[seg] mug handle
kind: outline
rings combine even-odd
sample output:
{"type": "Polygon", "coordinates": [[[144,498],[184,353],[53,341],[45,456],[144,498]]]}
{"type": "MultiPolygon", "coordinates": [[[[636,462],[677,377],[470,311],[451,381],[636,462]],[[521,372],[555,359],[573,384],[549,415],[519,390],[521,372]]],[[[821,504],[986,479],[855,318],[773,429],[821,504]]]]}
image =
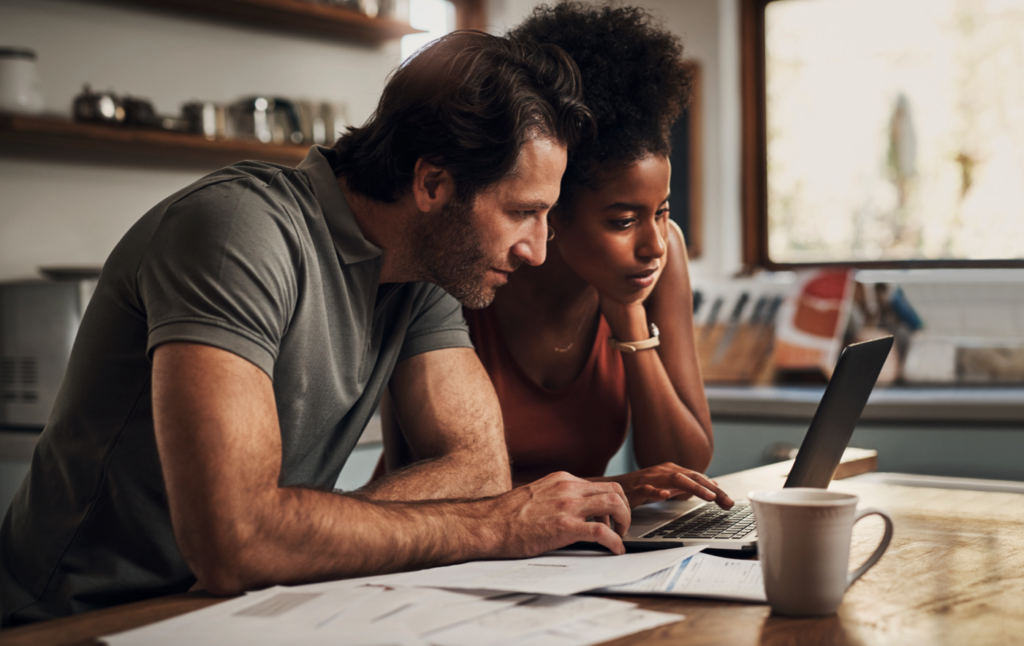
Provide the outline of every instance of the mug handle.
{"type": "Polygon", "coordinates": [[[854,520],[854,524],[865,517],[871,515],[878,515],[885,521],[885,528],[884,535],[879,545],[874,552],[865,563],[853,572],[848,574],[848,579],[847,588],[855,582],[873,566],[877,563],[889,545],[893,534],[893,523],[891,518],[886,512],[873,508],[868,508],[858,512],[854,520]]]}

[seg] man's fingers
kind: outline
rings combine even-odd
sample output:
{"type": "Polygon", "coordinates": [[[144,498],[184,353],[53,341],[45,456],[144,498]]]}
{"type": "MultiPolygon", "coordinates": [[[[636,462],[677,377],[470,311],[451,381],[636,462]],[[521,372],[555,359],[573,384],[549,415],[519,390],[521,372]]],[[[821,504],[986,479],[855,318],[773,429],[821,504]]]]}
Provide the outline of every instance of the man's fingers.
{"type": "Polygon", "coordinates": [[[625,549],[620,536],[613,531],[605,524],[597,523],[586,523],[584,535],[580,540],[599,543],[617,555],[625,554],[625,549]]]}
{"type": "Polygon", "coordinates": [[[616,482],[596,482],[580,481],[579,484],[581,490],[579,494],[582,497],[599,496],[611,494],[617,495],[625,506],[629,508],[629,500],[621,486],[616,482]]]}
{"type": "Polygon", "coordinates": [[[581,501],[580,515],[584,517],[593,517],[610,516],[613,522],[617,533],[624,534],[628,528],[631,521],[629,504],[613,493],[590,496],[581,501]]]}

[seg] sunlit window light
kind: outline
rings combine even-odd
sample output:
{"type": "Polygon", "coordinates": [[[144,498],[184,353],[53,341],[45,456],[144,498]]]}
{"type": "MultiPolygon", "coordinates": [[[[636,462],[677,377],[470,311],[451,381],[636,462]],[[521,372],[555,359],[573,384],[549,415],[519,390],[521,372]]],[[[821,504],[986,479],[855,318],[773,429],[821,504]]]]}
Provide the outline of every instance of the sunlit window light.
{"type": "Polygon", "coordinates": [[[1024,0],[781,0],[769,3],[766,10],[766,58],[769,255],[774,262],[1013,259],[1024,257],[1024,64],[1024,0]]]}

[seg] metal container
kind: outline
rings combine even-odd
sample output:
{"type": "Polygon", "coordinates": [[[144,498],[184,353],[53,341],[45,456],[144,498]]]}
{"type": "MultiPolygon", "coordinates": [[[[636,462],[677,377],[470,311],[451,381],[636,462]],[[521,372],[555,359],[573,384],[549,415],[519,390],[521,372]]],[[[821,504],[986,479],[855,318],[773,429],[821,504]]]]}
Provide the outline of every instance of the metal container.
{"type": "Polygon", "coordinates": [[[9,428],[40,429],[45,426],[65,373],[74,340],[86,305],[95,287],[96,280],[41,281],[0,282],[0,426],[9,428]]]}

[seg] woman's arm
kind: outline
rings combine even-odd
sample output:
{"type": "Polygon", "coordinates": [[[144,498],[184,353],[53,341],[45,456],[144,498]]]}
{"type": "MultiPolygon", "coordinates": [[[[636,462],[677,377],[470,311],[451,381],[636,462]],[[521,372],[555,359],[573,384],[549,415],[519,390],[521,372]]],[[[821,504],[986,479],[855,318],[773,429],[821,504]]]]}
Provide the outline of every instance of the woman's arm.
{"type": "MultiPolygon", "coordinates": [[[[650,296],[643,303],[621,304],[602,300],[602,310],[617,339],[625,341],[649,338],[648,325],[652,321],[659,327],[661,345],[654,349],[622,354],[633,426],[634,453],[641,471],[626,475],[635,481],[645,472],[653,486],[670,487],[655,484],[677,471],[688,480],[693,479],[691,472],[703,473],[710,463],[713,451],[713,436],[710,416],[695,348],[692,301],[685,244],[681,233],[674,223],[667,227],[667,252],[663,271],[650,296]]],[[[701,488],[676,486],[669,496],[684,491],[709,499],[728,499],[709,480],[698,478],[701,488]]],[[[628,494],[633,487],[623,481],[628,494]]],[[[668,496],[647,496],[652,500],[668,496]]]]}

